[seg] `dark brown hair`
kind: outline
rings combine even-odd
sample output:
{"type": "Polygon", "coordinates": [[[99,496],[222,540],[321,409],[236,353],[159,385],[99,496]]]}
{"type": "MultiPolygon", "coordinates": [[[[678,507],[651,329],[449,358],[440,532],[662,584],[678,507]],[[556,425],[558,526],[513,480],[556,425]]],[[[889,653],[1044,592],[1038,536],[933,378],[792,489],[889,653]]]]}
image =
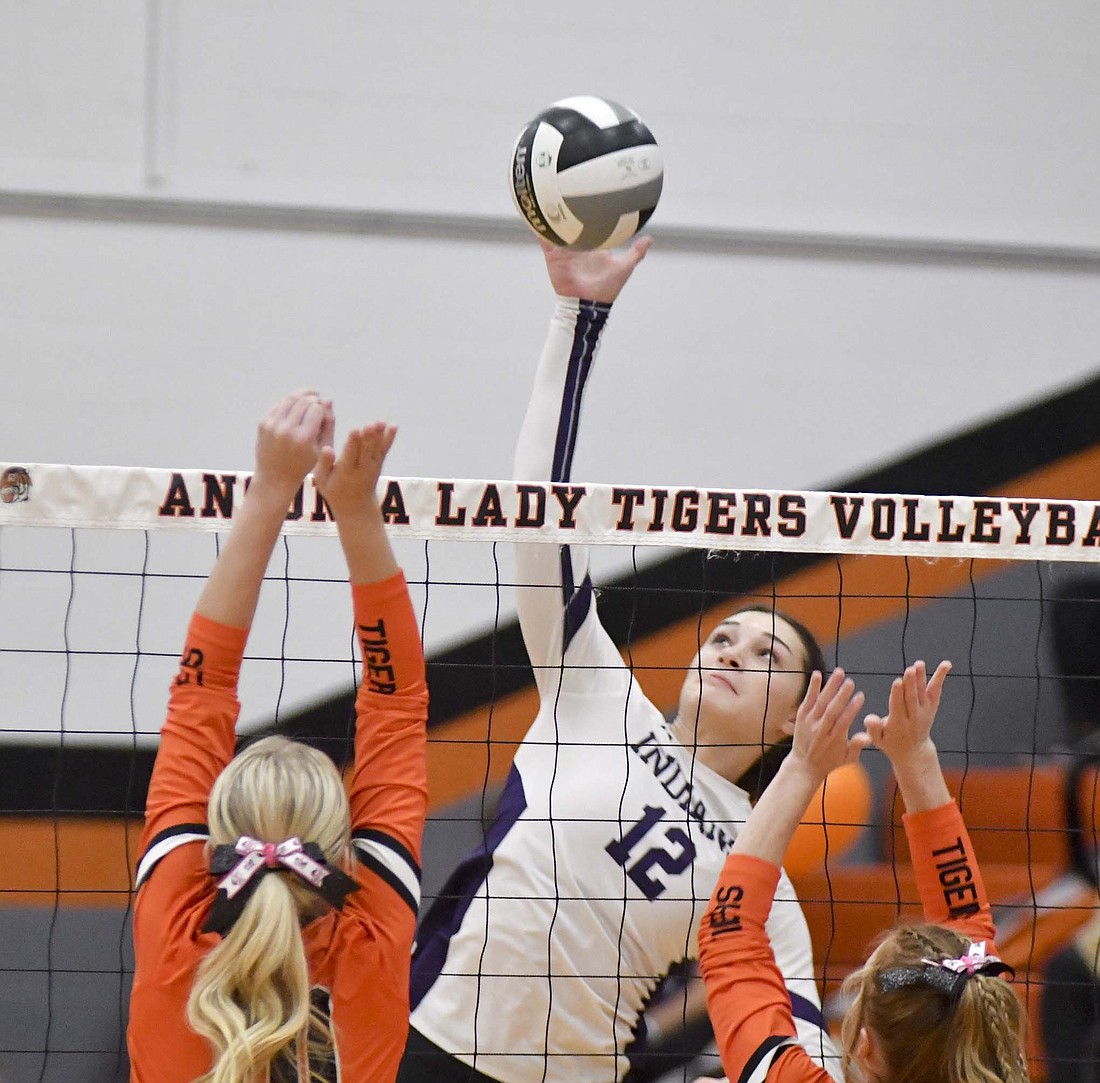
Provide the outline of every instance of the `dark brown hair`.
{"type": "MultiPolygon", "coordinates": [[[[753,604],[736,609],[731,616],[747,612],[759,612],[771,615],[789,625],[798,636],[804,649],[803,672],[804,678],[800,695],[804,695],[813,672],[818,671],[825,677],[827,672],[827,663],[822,649],[813,633],[803,624],[782,611],[762,604],[753,604]]],[[[762,746],[762,753],[759,759],[743,773],[736,783],[749,794],[754,803],[774,777],[792,747],[792,738],[786,737],[774,745],[762,746]]]]}

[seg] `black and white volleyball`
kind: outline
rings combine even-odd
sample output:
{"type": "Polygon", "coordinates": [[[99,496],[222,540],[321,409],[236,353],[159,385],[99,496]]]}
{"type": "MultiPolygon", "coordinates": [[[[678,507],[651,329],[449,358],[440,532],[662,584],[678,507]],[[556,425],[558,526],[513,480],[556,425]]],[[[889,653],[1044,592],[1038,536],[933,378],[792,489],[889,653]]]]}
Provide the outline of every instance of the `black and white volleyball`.
{"type": "Polygon", "coordinates": [[[526,222],[538,235],[558,245],[581,250],[612,247],[626,242],[648,221],[658,201],[663,185],[663,157],[649,129],[633,111],[613,101],[593,96],[578,96],[557,101],[528,122],[515,143],[512,159],[512,189],[515,205],[526,222]]]}

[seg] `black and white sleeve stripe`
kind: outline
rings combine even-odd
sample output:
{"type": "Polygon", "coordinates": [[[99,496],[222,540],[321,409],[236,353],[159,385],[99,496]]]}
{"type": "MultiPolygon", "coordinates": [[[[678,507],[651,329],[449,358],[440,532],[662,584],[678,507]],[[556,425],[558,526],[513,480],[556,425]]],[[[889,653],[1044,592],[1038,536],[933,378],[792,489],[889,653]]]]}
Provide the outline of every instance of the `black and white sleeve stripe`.
{"type": "Polygon", "coordinates": [[[772,1036],[764,1041],[759,1047],[753,1057],[747,1062],[738,1079],[737,1083],[764,1083],[771,1067],[779,1056],[789,1048],[793,1047],[797,1044],[794,1038],[787,1036],[772,1036]]]}
{"type": "Polygon", "coordinates": [[[360,862],[373,871],[392,887],[416,914],[419,908],[420,900],[421,869],[409,850],[394,838],[381,831],[370,829],[353,831],[352,841],[353,847],[360,862]]]}
{"type": "Polygon", "coordinates": [[[135,890],[145,882],[161,859],[181,845],[195,841],[207,842],[209,835],[209,829],[205,823],[185,823],[172,826],[158,833],[149,844],[139,863],[135,880],[135,890]]]}

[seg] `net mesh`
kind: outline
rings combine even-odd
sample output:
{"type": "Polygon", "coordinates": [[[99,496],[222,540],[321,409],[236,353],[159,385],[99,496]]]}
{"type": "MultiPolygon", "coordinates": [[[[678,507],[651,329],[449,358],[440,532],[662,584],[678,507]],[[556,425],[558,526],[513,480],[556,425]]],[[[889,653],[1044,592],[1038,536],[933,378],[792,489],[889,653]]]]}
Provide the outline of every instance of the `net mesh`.
{"type": "MultiPolygon", "coordinates": [[[[538,707],[515,612],[516,584],[511,541],[592,545],[599,613],[647,697],[665,713],[674,710],[684,670],[703,633],[729,610],[730,597],[776,605],[813,628],[834,662],[854,675],[872,707],[884,708],[890,681],[914,658],[954,661],[950,696],[937,724],[939,746],[978,848],[1006,954],[1032,1017],[1031,1048],[1037,1077],[1045,1070],[1036,1041],[1044,966],[1060,947],[1087,931],[1094,914],[1096,791],[1091,744],[1100,701],[1100,506],[1065,500],[757,492],[393,479],[384,482],[385,511],[421,617],[432,695],[429,756],[431,815],[424,851],[425,902],[438,893],[457,857],[481,844],[515,751],[538,707]]],[[[25,486],[5,485],[0,520],[0,821],[9,857],[0,868],[0,1073],[4,1080],[127,1079],[124,1033],[133,960],[129,925],[140,818],[166,696],[186,624],[247,478],[215,471],[143,471],[30,465],[25,486]]],[[[326,508],[307,487],[272,560],[241,676],[242,733],[282,732],[322,747],[341,763],[349,755],[356,668],[346,584],[326,508]]],[[[818,979],[835,1014],[837,984],[862,957],[868,934],[918,910],[894,792],[881,759],[868,755],[860,772],[833,785],[807,815],[788,860],[812,931],[818,979]]],[[[707,1042],[692,1008],[691,977],[685,973],[664,988],[684,1031],[637,1055],[631,1079],[688,1078],[717,1062],[694,1059],[707,1042]]]]}

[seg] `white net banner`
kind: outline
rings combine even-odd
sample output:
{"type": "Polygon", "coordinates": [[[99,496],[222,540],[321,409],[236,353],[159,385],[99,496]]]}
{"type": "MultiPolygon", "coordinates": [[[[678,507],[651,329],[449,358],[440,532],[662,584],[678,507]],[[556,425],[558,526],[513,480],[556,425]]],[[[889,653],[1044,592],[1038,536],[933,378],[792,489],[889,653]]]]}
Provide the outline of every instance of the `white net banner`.
{"type": "MultiPolygon", "coordinates": [[[[435,539],[638,545],[695,545],[706,549],[848,554],[1100,562],[1100,502],[985,496],[978,497],[724,489],[571,483],[384,478],[378,487],[385,517],[395,536],[435,539]]],[[[183,529],[210,531],[227,529],[244,495],[250,475],[245,472],[30,464],[0,465],[0,524],[81,528],[183,529]]],[[[308,478],[288,512],[286,534],[329,535],[335,528],[326,505],[308,478]]]]}

